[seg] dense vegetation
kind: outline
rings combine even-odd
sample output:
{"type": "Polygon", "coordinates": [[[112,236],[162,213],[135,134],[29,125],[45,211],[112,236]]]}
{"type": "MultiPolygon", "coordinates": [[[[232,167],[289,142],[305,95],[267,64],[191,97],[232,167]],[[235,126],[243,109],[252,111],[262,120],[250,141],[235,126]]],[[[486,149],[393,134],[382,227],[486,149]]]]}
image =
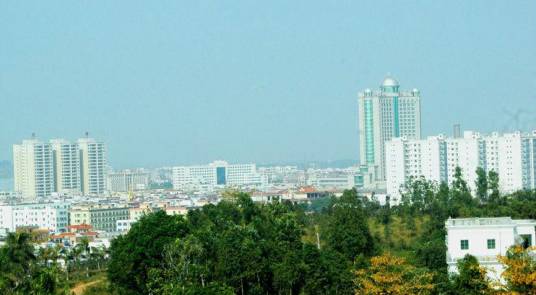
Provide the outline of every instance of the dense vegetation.
{"type": "MultiPolygon", "coordinates": [[[[475,196],[471,195],[459,169],[451,185],[431,183],[422,179],[414,179],[407,184],[399,206],[380,205],[359,196],[355,190],[348,190],[339,198],[319,199],[308,205],[299,205],[288,202],[255,205],[246,193],[228,193],[222,202],[191,211],[185,216],[171,216],[158,212],[147,215],[133,225],[130,231],[112,242],[107,270],[107,282],[100,280],[86,290],[86,294],[444,294],[536,294],[536,262],[529,252],[521,247],[512,248],[501,261],[506,267],[503,277],[506,283],[501,285],[488,279],[485,271],[474,257],[468,255],[458,263],[459,275],[447,274],[444,220],[450,217],[472,217],[505,216],[536,219],[536,191],[522,191],[506,196],[499,194],[497,174],[479,171],[475,196]]],[[[0,294],[65,294],[75,275],[82,276],[93,267],[76,256],[88,252],[83,244],[64,257],[70,264],[67,272],[55,264],[54,255],[36,254],[27,236],[21,233],[10,235],[7,245],[0,249],[0,294]]]]}
{"type": "Polygon", "coordinates": [[[169,216],[161,211],[147,216],[133,226],[129,233],[113,242],[111,254],[112,260],[109,266],[109,278],[113,283],[114,290],[120,294],[236,294],[301,294],[353,294],[352,261],[359,255],[371,256],[375,250],[366,222],[366,214],[358,199],[350,192],[335,202],[339,205],[333,208],[327,226],[345,228],[325,238],[327,247],[319,249],[318,245],[303,241],[308,218],[302,209],[289,203],[278,203],[262,206],[253,203],[248,195],[239,193],[234,200],[224,201],[216,205],[208,205],[199,210],[191,211],[186,218],[179,216],[169,216]]]}
{"type": "Polygon", "coordinates": [[[485,272],[474,257],[468,256],[459,263],[460,274],[453,276],[447,274],[444,220],[450,217],[510,216],[514,218],[536,218],[536,191],[524,191],[506,196],[499,195],[497,174],[479,173],[476,196],[472,196],[459,168],[451,185],[431,183],[420,178],[409,181],[399,206],[380,205],[358,196],[355,190],[346,191],[342,197],[318,200],[307,206],[288,203],[254,204],[246,193],[237,193],[216,205],[209,205],[189,212],[187,216],[168,216],[163,213],[155,213],[147,216],[133,226],[128,234],[115,240],[112,245],[108,274],[112,290],[116,294],[409,294],[461,294],[487,294],[516,291],[526,295],[536,291],[536,284],[530,280],[536,276],[536,264],[523,249],[513,249],[503,261],[507,267],[505,274],[507,285],[499,286],[487,279],[485,272]]]}

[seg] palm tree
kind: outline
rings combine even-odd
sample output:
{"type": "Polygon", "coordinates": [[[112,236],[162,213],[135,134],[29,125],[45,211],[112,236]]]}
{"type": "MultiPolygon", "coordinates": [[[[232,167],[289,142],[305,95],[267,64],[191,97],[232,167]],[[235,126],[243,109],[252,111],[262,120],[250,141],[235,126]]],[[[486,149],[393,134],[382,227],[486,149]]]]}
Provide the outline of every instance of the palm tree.
{"type": "Polygon", "coordinates": [[[30,266],[30,262],[36,259],[34,252],[34,248],[30,242],[30,235],[26,233],[22,232],[18,232],[14,233],[9,233],[6,240],[6,255],[8,260],[12,263],[21,265],[26,272],[30,266]]]}
{"type": "Polygon", "coordinates": [[[91,251],[90,256],[93,261],[96,261],[97,265],[97,268],[100,272],[100,263],[104,258],[105,254],[104,250],[98,247],[91,247],[91,251]]]}
{"type": "Polygon", "coordinates": [[[1,260],[2,284],[13,291],[24,287],[31,275],[31,270],[33,263],[36,259],[33,246],[30,242],[30,235],[22,232],[18,232],[14,233],[9,233],[7,237],[5,246],[1,250],[0,256],[1,260]]]}
{"type": "MultiPolygon", "coordinates": [[[[82,237],[79,243],[75,248],[78,248],[79,250],[79,255],[85,257],[83,258],[88,258],[90,250],[89,245],[89,241],[87,237],[82,237]]],[[[86,260],[86,276],[89,277],[89,270],[88,265],[86,260]]]]}
{"type": "Polygon", "coordinates": [[[69,267],[70,263],[69,263],[72,257],[71,253],[67,248],[58,246],[58,256],[62,258],[64,262],[65,266],[66,276],[66,280],[69,281],[69,267]]]}

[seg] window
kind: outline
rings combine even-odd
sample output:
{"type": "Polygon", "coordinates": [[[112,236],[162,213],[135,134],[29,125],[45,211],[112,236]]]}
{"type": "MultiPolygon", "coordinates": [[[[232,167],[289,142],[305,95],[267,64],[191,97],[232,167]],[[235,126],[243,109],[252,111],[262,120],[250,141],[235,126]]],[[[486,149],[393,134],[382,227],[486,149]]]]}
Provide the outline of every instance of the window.
{"type": "Polygon", "coordinates": [[[524,234],[520,235],[522,242],[521,244],[525,249],[532,246],[532,236],[529,234],[524,234]]]}
{"type": "Polygon", "coordinates": [[[495,244],[495,239],[488,239],[487,242],[487,249],[495,249],[496,245],[495,244]]]}
{"type": "Polygon", "coordinates": [[[469,241],[467,240],[461,240],[460,242],[461,250],[465,250],[469,249],[469,241]]]}

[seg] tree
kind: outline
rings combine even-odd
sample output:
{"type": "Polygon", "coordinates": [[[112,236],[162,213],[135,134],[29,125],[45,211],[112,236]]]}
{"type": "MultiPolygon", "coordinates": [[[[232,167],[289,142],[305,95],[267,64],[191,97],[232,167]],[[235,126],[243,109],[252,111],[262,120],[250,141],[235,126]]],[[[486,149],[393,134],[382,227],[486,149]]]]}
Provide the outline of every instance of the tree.
{"type": "Polygon", "coordinates": [[[341,254],[329,249],[320,250],[312,244],[305,244],[303,251],[305,270],[304,294],[353,294],[353,277],[351,269],[351,263],[341,254]]]}
{"type": "Polygon", "coordinates": [[[47,249],[41,250],[42,257],[37,258],[34,254],[34,247],[32,243],[30,234],[26,232],[17,232],[8,234],[6,244],[0,248],[0,294],[66,294],[66,282],[62,280],[61,271],[55,263],[54,252],[47,249]],[[53,262],[51,265],[47,266],[49,259],[53,262]]]}
{"type": "Polygon", "coordinates": [[[402,202],[403,206],[409,208],[409,212],[412,216],[417,212],[422,213],[428,210],[430,205],[434,198],[437,188],[436,184],[432,182],[427,180],[423,177],[416,178],[411,178],[405,185],[405,191],[402,197],[402,202]]]}
{"type": "Polygon", "coordinates": [[[91,260],[97,264],[97,268],[100,272],[101,268],[101,264],[105,257],[105,250],[99,247],[91,247],[90,256],[91,260]]]}
{"type": "MultiPolygon", "coordinates": [[[[90,252],[89,243],[89,239],[86,237],[82,237],[77,245],[75,250],[79,258],[78,259],[80,262],[80,257],[82,257],[85,259],[89,258],[88,257],[90,252]]],[[[86,276],[89,277],[89,267],[87,264],[87,260],[86,261],[86,276]]]]}
{"type": "Polygon", "coordinates": [[[5,293],[15,293],[20,292],[29,288],[30,281],[32,270],[32,266],[36,260],[36,256],[34,254],[34,249],[30,241],[30,235],[25,232],[17,232],[13,233],[9,233],[7,237],[5,246],[0,249],[0,289],[5,293]]]}
{"type": "Polygon", "coordinates": [[[380,256],[372,257],[368,268],[360,269],[356,271],[355,283],[356,287],[355,294],[365,295],[384,294],[398,294],[402,295],[419,294],[431,294],[434,287],[432,283],[432,275],[425,269],[417,268],[409,264],[402,258],[394,256],[388,253],[386,253],[380,256]]]}
{"type": "Polygon", "coordinates": [[[464,294],[470,295],[489,294],[492,290],[489,279],[487,277],[486,270],[478,264],[478,260],[474,256],[467,254],[464,258],[458,261],[457,266],[458,270],[458,274],[453,276],[453,290],[464,290],[464,294]]]}
{"type": "Polygon", "coordinates": [[[491,192],[489,195],[489,201],[496,204],[500,202],[499,181],[499,177],[498,173],[492,170],[488,172],[488,187],[491,192]]]}
{"type": "Polygon", "coordinates": [[[476,194],[482,204],[487,202],[488,192],[488,183],[487,176],[485,171],[482,167],[478,167],[476,170],[477,178],[475,182],[476,188],[476,194]]]}
{"type": "Polygon", "coordinates": [[[160,267],[163,259],[164,247],[171,242],[186,235],[187,229],[185,222],[182,216],[178,215],[169,216],[163,211],[157,211],[157,212],[146,215],[133,225],[128,233],[113,240],[110,250],[110,260],[108,268],[108,279],[113,282],[112,286],[118,294],[146,294],[147,290],[146,285],[149,269],[160,267]]]}
{"type": "Polygon", "coordinates": [[[366,256],[372,256],[375,251],[375,246],[367,224],[367,216],[359,199],[355,189],[345,191],[339,200],[333,200],[328,212],[327,224],[323,234],[326,238],[327,243],[330,248],[342,254],[352,262],[360,253],[366,256]]]}
{"type": "Polygon", "coordinates": [[[450,191],[449,210],[453,213],[452,217],[457,216],[473,216],[473,211],[476,206],[475,201],[472,196],[466,182],[463,178],[462,171],[460,167],[456,167],[455,172],[454,179],[452,183],[452,187],[450,191]]]}
{"type": "Polygon", "coordinates": [[[536,250],[536,247],[530,247],[524,250],[522,246],[514,246],[507,251],[506,256],[499,257],[499,261],[504,265],[505,269],[502,275],[507,283],[507,289],[514,294],[536,294],[536,261],[532,255],[531,257],[531,251],[536,250]]]}
{"type": "Polygon", "coordinates": [[[454,179],[452,183],[452,185],[453,189],[463,193],[468,193],[469,191],[466,181],[463,178],[463,176],[461,168],[457,166],[455,169],[454,179]]]}

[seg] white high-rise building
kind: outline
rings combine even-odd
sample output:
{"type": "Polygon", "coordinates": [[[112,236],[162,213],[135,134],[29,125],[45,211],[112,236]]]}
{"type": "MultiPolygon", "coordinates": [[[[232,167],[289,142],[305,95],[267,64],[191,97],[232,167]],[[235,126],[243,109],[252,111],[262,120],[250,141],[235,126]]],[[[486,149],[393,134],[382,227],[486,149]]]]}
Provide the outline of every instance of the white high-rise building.
{"type": "Polygon", "coordinates": [[[486,137],[476,132],[466,131],[461,138],[447,138],[441,135],[421,140],[414,140],[403,137],[393,139],[386,143],[386,161],[387,193],[396,200],[400,197],[400,188],[412,177],[423,177],[430,181],[452,183],[456,167],[460,167],[464,178],[470,189],[474,191],[477,178],[476,171],[479,166],[487,172],[492,171],[498,172],[500,189],[504,193],[509,193],[523,189],[536,189],[536,130],[531,134],[523,134],[519,132],[506,134],[493,133],[486,137]]]}
{"type": "Polygon", "coordinates": [[[41,142],[35,139],[25,140],[20,144],[13,145],[14,173],[14,190],[24,198],[39,198],[49,196],[54,190],[54,180],[53,157],[52,150],[50,144],[41,142]]]}
{"type": "Polygon", "coordinates": [[[183,166],[173,167],[172,173],[173,185],[175,189],[197,188],[212,189],[217,186],[231,186],[260,185],[262,179],[256,168],[256,164],[230,164],[224,161],[216,161],[207,165],[191,166],[183,166]]]}
{"type": "Polygon", "coordinates": [[[359,93],[358,98],[360,157],[361,165],[365,165],[375,169],[375,174],[379,180],[385,180],[385,157],[384,146],[385,142],[397,137],[406,137],[410,139],[420,139],[421,135],[421,126],[420,93],[416,88],[411,91],[400,91],[398,81],[391,77],[387,77],[383,82],[378,91],[373,91],[369,89],[359,93]]]}
{"type": "Polygon", "coordinates": [[[84,194],[103,194],[106,188],[106,155],[105,144],[92,138],[82,138],[77,141],[78,144],[80,161],[81,189],[84,194]]]}
{"type": "Polygon", "coordinates": [[[81,193],[80,170],[80,160],[78,147],[76,143],[72,143],[63,139],[54,139],[50,141],[53,152],[53,157],[55,180],[55,192],[64,193],[81,193]]]}

